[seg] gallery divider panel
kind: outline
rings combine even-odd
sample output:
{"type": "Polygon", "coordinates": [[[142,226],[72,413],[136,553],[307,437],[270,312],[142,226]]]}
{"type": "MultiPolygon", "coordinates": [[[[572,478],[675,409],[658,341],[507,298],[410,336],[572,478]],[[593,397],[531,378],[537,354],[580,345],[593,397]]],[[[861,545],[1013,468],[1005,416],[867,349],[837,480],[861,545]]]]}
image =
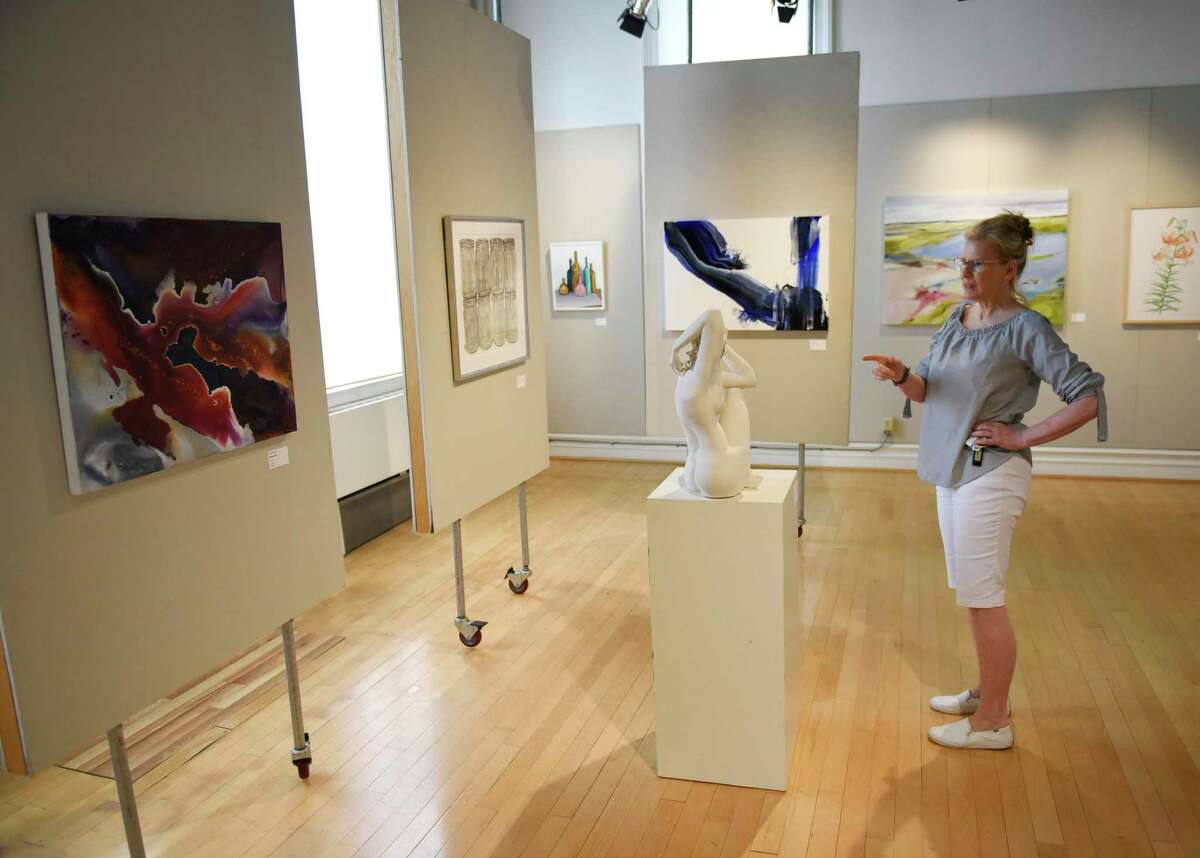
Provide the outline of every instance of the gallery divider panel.
{"type": "Polygon", "coordinates": [[[414,505],[418,530],[439,531],[547,468],[549,459],[546,395],[546,349],[539,281],[537,197],[528,41],[463,4],[432,0],[382,0],[395,194],[409,199],[405,218],[397,220],[407,373],[419,393],[418,421],[412,423],[414,505]],[[482,317],[480,301],[492,306],[495,316],[482,317]]]}
{"type": "Polygon", "coordinates": [[[530,287],[543,307],[550,309],[547,326],[549,424],[552,434],[644,435],[645,431],[645,380],[643,328],[641,129],[637,124],[540,132],[536,135],[541,253],[541,277],[530,287]],[[562,266],[547,271],[552,249],[558,243],[600,241],[605,275],[603,309],[555,310],[552,299],[563,276],[562,266]]]}
{"type": "MultiPolygon", "coordinates": [[[[205,3],[104,1],[72,5],[17,2],[0,4],[0,125],[15,142],[0,160],[0,256],[6,261],[0,292],[7,312],[0,391],[12,407],[0,427],[6,488],[0,515],[0,606],[27,767],[34,772],[64,758],[152,702],[222,663],[336,590],[343,579],[319,333],[291,0],[205,3]],[[38,211],[278,223],[286,288],[286,321],[297,429],[287,434],[76,497],[69,490],[34,218],[38,211]],[[267,451],[287,445],[290,465],[268,470],[267,451]]],[[[171,432],[199,444],[177,423],[171,432]]],[[[222,371],[205,365],[209,381],[222,371]]]]}
{"type": "MultiPolygon", "coordinates": [[[[858,126],[859,59],[857,53],[647,68],[645,78],[646,111],[645,330],[647,435],[678,436],[681,432],[674,411],[670,350],[678,331],[668,331],[664,314],[667,265],[679,265],[664,243],[664,224],[669,221],[720,221],[743,227],[758,218],[783,223],[782,239],[763,243],[770,260],[753,255],[740,273],[760,281],[755,287],[781,308],[799,294],[808,278],[803,261],[794,257],[799,222],[804,246],[815,251],[817,235],[822,246],[816,282],[821,285],[828,330],[795,330],[798,314],[778,313],[778,324],[739,334],[736,316],[726,319],[740,353],[755,367],[760,385],[746,396],[754,417],[753,434],[755,441],[846,443],[848,439],[858,126]]],[[[745,241],[758,240],[758,234],[748,231],[745,241]]]]}

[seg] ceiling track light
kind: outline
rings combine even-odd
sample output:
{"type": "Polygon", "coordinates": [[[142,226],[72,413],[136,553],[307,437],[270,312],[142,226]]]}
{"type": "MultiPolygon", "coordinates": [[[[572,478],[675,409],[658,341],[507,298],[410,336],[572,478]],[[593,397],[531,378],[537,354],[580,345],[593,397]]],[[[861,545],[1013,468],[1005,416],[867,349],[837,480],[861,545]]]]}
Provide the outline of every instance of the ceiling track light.
{"type": "Polygon", "coordinates": [[[647,23],[646,12],[654,0],[627,0],[626,7],[620,15],[618,20],[620,29],[636,37],[641,38],[647,23]]]}
{"type": "Polygon", "coordinates": [[[777,13],[781,23],[789,23],[795,15],[798,10],[799,4],[799,0],[773,0],[773,4],[777,13]]]}

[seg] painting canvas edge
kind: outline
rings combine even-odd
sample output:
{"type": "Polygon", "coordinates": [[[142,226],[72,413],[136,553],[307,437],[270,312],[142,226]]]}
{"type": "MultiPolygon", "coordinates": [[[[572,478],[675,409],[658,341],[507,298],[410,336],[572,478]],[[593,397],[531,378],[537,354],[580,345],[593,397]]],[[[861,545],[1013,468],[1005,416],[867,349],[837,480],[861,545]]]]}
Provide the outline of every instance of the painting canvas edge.
{"type": "Polygon", "coordinates": [[[53,368],[69,489],[72,495],[82,495],[86,493],[79,473],[77,444],[70,409],[69,380],[66,369],[65,348],[62,339],[60,312],[49,224],[50,212],[40,212],[35,214],[45,302],[53,368]]]}

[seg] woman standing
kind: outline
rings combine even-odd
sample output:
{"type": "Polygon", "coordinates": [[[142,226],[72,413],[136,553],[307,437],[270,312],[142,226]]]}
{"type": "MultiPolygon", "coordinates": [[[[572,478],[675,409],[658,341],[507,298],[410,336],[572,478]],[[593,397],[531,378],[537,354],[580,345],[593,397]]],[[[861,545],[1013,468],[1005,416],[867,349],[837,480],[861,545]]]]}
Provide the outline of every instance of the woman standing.
{"type": "Polygon", "coordinates": [[[936,711],[968,717],[929,729],[929,739],[949,747],[999,750],[1013,746],[1008,697],[1016,660],[1016,640],[1005,609],[1005,579],[1013,530],[1027,499],[1032,469],[1031,447],[1063,437],[1099,416],[1099,441],[1108,438],[1102,377],[1074,355],[1043,316],[1025,307],[1016,289],[1034,236],[1028,218],[1010,211],[980,222],[967,231],[963,258],[958,261],[966,301],[955,308],[931,342],[928,354],[911,370],[894,356],[873,354],[862,359],[875,362],[874,378],[894,383],[906,396],[905,417],[910,415],[910,401],[926,404],[919,449],[918,477],[936,486],[938,513],[950,588],[955,589],[958,605],[968,608],[977,656],[980,683],[958,694],[932,697],[930,704],[936,711]],[[1022,425],[1022,417],[1035,406],[1041,381],[1046,381],[1067,406],[1032,427],[1022,425]]]}

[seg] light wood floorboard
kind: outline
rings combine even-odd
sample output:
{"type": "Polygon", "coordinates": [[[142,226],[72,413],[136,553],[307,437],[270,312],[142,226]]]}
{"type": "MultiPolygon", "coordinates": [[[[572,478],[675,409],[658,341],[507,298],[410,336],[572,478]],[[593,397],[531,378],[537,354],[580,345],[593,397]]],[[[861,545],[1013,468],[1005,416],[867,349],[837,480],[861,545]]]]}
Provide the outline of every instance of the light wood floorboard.
{"type": "MultiPolygon", "coordinates": [[[[928,743],[925,730],[947,719],[925,705],[930,694],[959,690],[976,677],[967,620],[946,587],[932,490],[908,473],[817,471],[808,476],[808,525],[797,546],[804,578],[801,731],[786,793],[657,778],[643,497],[670,471],[662,465],[558,461],[528,487],[534,576],[526,596],[511,596],[501,576],[518,555],[515,498],[507,495],[467,518],[463,526],[470,615],[490,621],[479,649],[463,649],[454,633],[449,534],[418,536],[402,526],[347,557],[347,588],[297,619],[299,633],[339,636],[344,642],[304,668],[304,703],[314,749],[313,777],[301,783],[291,769],[287,701],[281,697],[220,724],[225,733],[199,754],[174,753],[136,782],[149,855],[184,858],[394,858],[398,856],[623,856],[741,856],[1103,858],[1200,856],[1200,485],[1037,478],[1013,548],[1007,595],[1019,642],[1019,665],[1012,692],[1015,751],[958,753],[928,743]]],[[[117,858],[126,854],[114,784],[103,778],[55,767],[33,779],[0,776],[0,856],[117,858]]]]}

